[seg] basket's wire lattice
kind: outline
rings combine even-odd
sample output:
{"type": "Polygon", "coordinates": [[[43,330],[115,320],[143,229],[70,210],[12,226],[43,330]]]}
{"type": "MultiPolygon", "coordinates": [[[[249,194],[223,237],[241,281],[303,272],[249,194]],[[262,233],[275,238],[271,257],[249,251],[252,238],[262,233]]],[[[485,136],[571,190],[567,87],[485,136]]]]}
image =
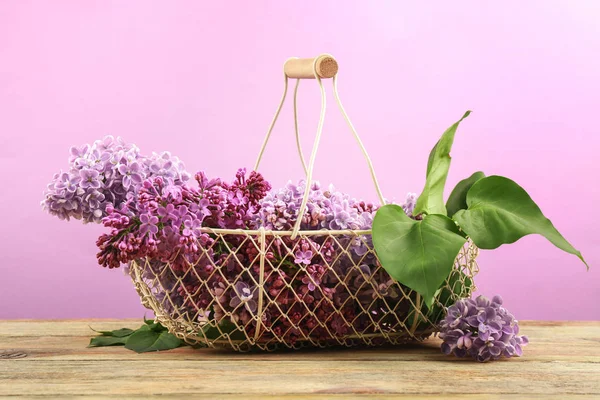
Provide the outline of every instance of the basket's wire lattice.
{"type": "MultiPolygon", "coordinates": [[[[444,315],[446,308],[457,300],[471,295],[475,288],[473,278],[478,271],[476,260],[478,249],[470,242],[460,251],[450,275],[438,291],[432,307],[427,309],[420,295],[392,279],[381,266],[373,249],[370,230],[300,230],[300,224],[310,192],[306,190],[293,231],[252,230],[202,229],[214,239],[210,245],[201,247],[203,265],[210,264],[210,275],[200,274],[194,263],[184,271],[153,259],[140,260],[130,263],[130,274],[143,305],[154,312],[157,320],[178,337],[190,344],[229,348],[239,351],[340,345],[344,346],[398,344],[424,339],[437,331],[437,324],[444,315]],[[294,263],[295,253],[307,242],[317,244],[317,248],[311,247],[325,270],[317,279],[309,266],[294,263]],[[293,283],[300,280],[311,285],[311,291],[299,292],[293,283]],[[357,254],[351,249],[359,242],[367,251],[357,254]],[[252,299],[250,303],[229,300],[244,297],[252,299]],[[238,271],[233,279],[226,269],[238,271]],[[215,260],[214,253],[226,254],[215,260]],[[332,252],[321,254],[327,247],[332,252]]],[[[296,83],[294,94],[294,120],[299,155],[306,175],[306,182],[312,182],[312,174],[325,114],[325,93],[317,63],[325,57],[328,67],[335,61],[330,55],[315,58],[312,66],[315,78],[321,89],[321,115],[308,167],[302,154],[298,129],[296,100],[300,78],[296,83]]],[[[337,64],[333,80],[333,93],[339,107],[366,159],[380,202],[384,202],[370,159],[340,101],[337,89],[337,64]]],[[[285,74],[284,93],[260,151],[255,170],[258,166],[286,97],[289,77],[285,74]]]]}

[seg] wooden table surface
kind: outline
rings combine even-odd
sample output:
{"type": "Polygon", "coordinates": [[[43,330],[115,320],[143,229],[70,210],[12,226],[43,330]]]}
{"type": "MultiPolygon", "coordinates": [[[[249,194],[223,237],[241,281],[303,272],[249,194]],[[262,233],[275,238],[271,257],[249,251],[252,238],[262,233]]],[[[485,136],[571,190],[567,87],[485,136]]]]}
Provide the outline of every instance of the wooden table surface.
{"type": "Polygon", "coordinates": [[[169,398],[176,398],[194,394],[204,398],[246,399],[251,398],[389,398],[393,397],[422,398],[556,398],[581,397],[600,398],[600,322],[521,322],[522,333],[529,336],[531,343],[525,349],[525,357],[483,364],[441,355],[439,348],[439,339],[428,339],[424,344],[372,349],[313,350],[293,352],[239,354],[225,351],[184,348],[166,352],[137,354],[120,347],[86,348],[92,333],[91,328],[109,330],[125,327],[138,328],[141,324],[139,320],[64,320],[60,321],[0,321],[0,397],[16,396],[37,397],[133,398],[154,395],[169,398]]]}

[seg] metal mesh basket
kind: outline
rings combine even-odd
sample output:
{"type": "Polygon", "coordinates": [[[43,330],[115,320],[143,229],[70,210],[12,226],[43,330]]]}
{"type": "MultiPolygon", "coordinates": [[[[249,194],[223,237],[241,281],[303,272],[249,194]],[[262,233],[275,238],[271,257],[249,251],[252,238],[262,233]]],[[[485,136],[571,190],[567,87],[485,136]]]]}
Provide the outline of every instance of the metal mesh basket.
{"type": "MultiPolygon", "coordinates": [[[[174,334],[190,344],[230,348],[239,351],[340,345],[344,346],[398,344],[424,339],[436,331],[438,321],[444,316],[445,308],[461,298],[468,297],[474,289],[473,278],[478,269],[476,262],[477,248],[470,242],[460,251],[450,275],[437,292],[432,307],[425,307],[420,295],[392,279],[382,267],[373,248],[370,230],[323,230],[309,231],[300,229],[308,195],[307,189],[292,231],[256,230],[234,230],[202,228],[213,240],[208,244],[198,244],[203,255],[183,268],[151,259],[140,260],[130,263],[130,274],[144,306],[155,312],[156,319],[174,334]],[[293,261],[300,247],[309,245],[317,262],[307,266],[293,261]]],[[[256,171],[286,95],[288,78],[315,78],[321,87],[322,103],[321,117],[308,168],[302,155],[296,122],[296,135],[299,154],[307,176],[307,182],[312,182],[312,172],[322,128],[325,108],[325,95],[321,78],[332,77],[335,98],[366,158],[380,201],[384,203],[370,160],[339,100],[336,83],[337,65],[329,55],[310,60],[291,59],[286,63],[284,94],[268,132],[255,167],[256,171]],[[324,61],[328,69],[318,67],[324,61]],[[307,75],[306,70],[312,70],[312,76],[307,75]]]]}

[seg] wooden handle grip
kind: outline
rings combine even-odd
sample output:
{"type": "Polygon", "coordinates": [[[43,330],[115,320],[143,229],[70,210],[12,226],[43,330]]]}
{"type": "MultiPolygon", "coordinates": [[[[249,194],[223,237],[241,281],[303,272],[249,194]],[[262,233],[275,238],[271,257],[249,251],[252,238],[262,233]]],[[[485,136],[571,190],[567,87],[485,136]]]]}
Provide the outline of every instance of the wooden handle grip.
{"type": "Polygon", "coordinates": [[[306,58],[302,59],[298,58],[290,59],[284,64],[284,72],[287,77],[294,79],[316,79],[315,73],[321,78],[331,78],[337,74],[338,70],[338,63],[331,55],[321,55],[315,58],[306,58]]]}

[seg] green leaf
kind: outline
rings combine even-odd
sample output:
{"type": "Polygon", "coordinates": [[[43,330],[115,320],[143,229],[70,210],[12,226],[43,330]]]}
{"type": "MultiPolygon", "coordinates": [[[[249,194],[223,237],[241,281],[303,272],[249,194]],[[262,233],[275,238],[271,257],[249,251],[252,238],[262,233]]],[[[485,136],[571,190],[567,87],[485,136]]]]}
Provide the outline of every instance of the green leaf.
{"type": "Polygon", "coordinates": [[[134,330],[127,328],[122,328],[117,330],[109,331],[98,331],[90,327],[93,331],[99,333],[103,336],[108,336],[121,337],[125,337],[133,333],[135,331],[134,330]]]}
{"type": "Polygon", "coordinates": [[[148,351],[161,351],[173,349],[177,348],[181,346],[183,342],[178,338],[174,335],[170,333],[165,331],[160,334],[158,338],[149,349],[148,351]]]}
{"type": "Polygon", "coordinates": [[[389,205],[382,206],[377,212],[373,222],[373,241],[375,249],[383,267],[393,278],[422,295],[427,306],[431,306],[436,291],[451,272],[457,254],[466,241],[453,221],[446,216],[434,214],[426,215],[422,221],[417,221],[408,217],[399,205],[389,205]]]}
{"type": "Polygon", "coordinates": [[[141,330],[141,329],[130,335],[124,347],[139,353],[154,351],[167,350],[176,348],[182,345],[182,341],[170,333],[165,331],[160,333],[152,330],[141,330]]]}
{"type": "Polygon", "coordinates": [[[466,197],[469,190],[474,183],[481,179],[485,177],[484,173],[480,171],[474,173],[469,177],[465,179],[460,181],[455,187],[451,193],[448,199],[446,204],[447,214],[451,218],[458,210],[467,208],[466,197]]]}
{"type": "Polygon", "coordinates": [[[87,347],[101,347],[108,346],[125,345],[129,337],[105,336],[102,335],[91,338],[90,343],[87,347]]]}
{"type": "Polygon", "coordinates": [[[558,248],[575,255],[589,268],[582,256],[556,229],[550,220],[545,217],[540,209],[523,188],[513,181],[507,178],[499,176],[490,176],[477,181],[468,192],[466,200],[469,209],[459,211],[453,216],[463,231],[467,233],[478,247],[484,249],[494,249],[504,244],[512,243],[529,234],[539,234],[545,237],[558,248]]]}
{"type": "Polygon", "coordinates": [[[152,320],[146,320],[144,316],[144,324],[135,331],[127,328],[124,328],[112,331],[94,331],[101,334],[101,335],[91,339],[89,347],[95,347],[119,345],[125,345],[125,347],[138,353],[150,351],[166,350],[182,346],[183,342],[175,336],[169,333],[166,328],[159,323],[156,323],[152,320]]]}
{"type": "Polygon", "coordinates": [[[145,351],[149,348],[155,343],[158,338],[160,334],[151,330],[138,330],[129,337],[126,344],[125,343],[125,348],[140,353],[145,351]]]}
{"type": "Polygon", "coordinates": [[[446,210],[443,199],[443,192],[451,161],[450,153],[458,126],[462,120],[469,116],[471,111],[467,111],[462,118],[447,129],[433,148],[430,153],[428,161],[425,186],[421,194],[417,200],[413,215],[425,214],[441,214],[446,215],[446,210]]]}
{"type": "Polygon", "coordinates": [[[156,332],[160,333],[161,332],[167,331],[168,329],[157,322],[153,322],[155,321],[151,319],[150,320],[146,319],[144,315],[144,323],[146,324],[139,329],[149,329],[156,332]]]}

